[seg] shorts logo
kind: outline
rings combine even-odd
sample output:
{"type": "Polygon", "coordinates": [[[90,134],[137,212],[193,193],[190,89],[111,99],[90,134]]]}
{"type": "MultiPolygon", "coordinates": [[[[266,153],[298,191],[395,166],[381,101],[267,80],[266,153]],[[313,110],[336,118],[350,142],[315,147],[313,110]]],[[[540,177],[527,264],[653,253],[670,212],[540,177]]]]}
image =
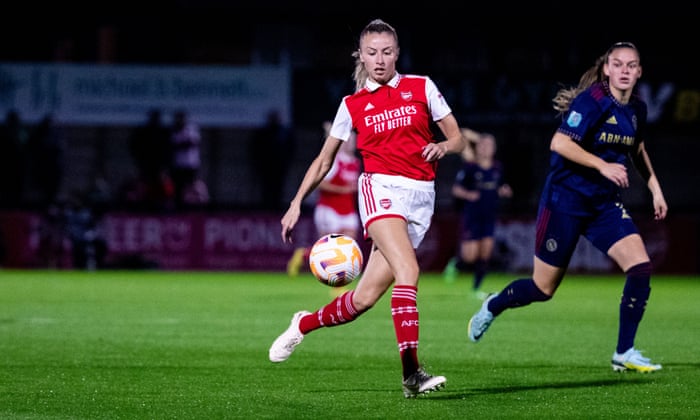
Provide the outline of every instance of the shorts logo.
{"type": "Polygon", "coordinates": [[[548,239],[545,244],[546,248],[549,252],[553,252],[557,250],[558,246],[557,241],[554,239],[548,239]]]}
{"type": "Polygon", "coordinates": [[[578,127],[581,122],[582,118],[581,114],[575,111],[572,111],[568,117],[567,120],[567,124],[571,127],[578,127]]]}
{"type": "Polygon", "coordinates": [[[392,205],[391,199],[385,198],[384,198],[380,200],[380,206],[384,209],[389,209],[392,205]]]}
{"type": "Polygon", "coordinates": [[[617,207],[621,210],[621,218],[624,219],[631,219],[631,217],[624,207],[622,203],[620,202],[616,202],[615,205],[617,207]]]}

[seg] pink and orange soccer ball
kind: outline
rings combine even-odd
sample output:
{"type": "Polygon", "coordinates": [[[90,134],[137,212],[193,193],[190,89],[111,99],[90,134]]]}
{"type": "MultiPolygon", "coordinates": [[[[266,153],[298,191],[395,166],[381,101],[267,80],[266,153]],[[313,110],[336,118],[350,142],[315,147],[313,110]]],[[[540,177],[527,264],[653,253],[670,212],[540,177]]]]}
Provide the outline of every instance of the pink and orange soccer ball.
{"type": "Polygon", "coordinates": [[[309,265],[312,272],[319,281],[324,284],[333,287],[341,287],[349,284],[357,277],[361,274],[363,266],[363,256],[362,251],[355,239],[349,236],[341,234],[329,234],[318,239],[312,247],[309,256],[309,265]]]}

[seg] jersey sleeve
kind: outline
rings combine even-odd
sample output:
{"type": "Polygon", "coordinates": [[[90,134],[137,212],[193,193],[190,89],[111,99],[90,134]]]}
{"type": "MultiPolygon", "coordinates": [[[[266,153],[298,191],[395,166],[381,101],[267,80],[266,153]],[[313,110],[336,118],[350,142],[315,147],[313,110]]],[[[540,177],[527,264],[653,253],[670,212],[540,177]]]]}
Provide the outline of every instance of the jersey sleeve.
{"type": "Polygon", "coordinates": [[[569,136],[576,141],[580,141],[584,138],[586,133],[599,121],[603,114],[603,110],[595,99],[590,95],[588,91],[584,91],[573,100],[568,111],[564,116],[563,120],[557,131],[569,136]]]}
{"type": "Polygon", "coordinates": [[[462,166],[458,171],[455,177],[453,184],[455,185],[459,185],[461,186],[466,176],[466,170],[464,166],[462,166]]]}
{"type": "Polygon", "coordinates": [[[347,95],[341,102],[336,113],[330,132],[330,136],[346,141],[350,138],[352,131],[352,120],[346,103],[347,95]]]}
{"type": "Polygon", "coordinates": [[[463,188],[468,190],[472,190],[476,189],[474,185],[474,174],[476,167],[473,163],[465,162],[459,171],[455,179],[455,183],[463,188]]]}
{"type": "Polygon", "coordinates": [[[426,96],[433,121],[438,121],[449,115],[452,111],[444,97],[439,90],[434,82],[428,77],[426,77],[425,87],[426,89],[426,96]]]}

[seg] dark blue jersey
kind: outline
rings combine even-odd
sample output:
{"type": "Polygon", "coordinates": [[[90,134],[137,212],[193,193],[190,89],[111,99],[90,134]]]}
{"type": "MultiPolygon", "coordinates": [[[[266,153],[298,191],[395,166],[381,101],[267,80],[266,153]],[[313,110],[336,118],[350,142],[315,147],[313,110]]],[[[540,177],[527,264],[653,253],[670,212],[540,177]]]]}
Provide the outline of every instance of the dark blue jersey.
{"type": "MultiPolygon", "coordinates": [[[[627,165],[630,153],[636,148],[645,135],[647,111],[646,105],[637,95],[633,95],[628,104],[624,105],[618,102],[610,92],[607,82],[600,82],[593,85],[579,94],[572,102],[569,109],[564,115],[558,131],[569,136],[587,151],[608,162],[615,162],[627,165]]],[[[543,204],[556,204],[557,210],[565,213],[586,215],[596,211],[598,204],[620,199],[620,188],[594,169],[580,165],[552,152],[550,162],[550,171],[546,180],[543,192],[543,204]]]]}
{"type": "Polygon", "coordinates": [[[464,200],[465,209],[486,214],[496,213],[499,201],[498,188],[504,184],[503,177],[502,164],[498,161],[494,161],[491,167],[487,169],[480,167],[477,163],[471,162],[464,162],[457,174],[455,179],[455,183],[468,190],[477,190],[481,193],[479,200],[473,202],[464,200]]]}

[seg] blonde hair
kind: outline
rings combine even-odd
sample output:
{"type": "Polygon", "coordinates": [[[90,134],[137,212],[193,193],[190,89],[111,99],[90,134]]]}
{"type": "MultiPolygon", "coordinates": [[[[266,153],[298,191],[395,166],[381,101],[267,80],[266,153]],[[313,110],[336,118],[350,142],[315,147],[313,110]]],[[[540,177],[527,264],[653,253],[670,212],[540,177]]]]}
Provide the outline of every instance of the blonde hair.
{"type": "Polygon", "coordinates": [[[610,47],[603,55],[597,58],[594,65],[587,70],[581,77],[576,87],[564,87],[560,88],[552,100],[553,104],[553,108],[561,114],[567,111],[573,99],[580,93],[595,83],[603,81],[607,79],[603,69],[611,53],[616,50],[622,48],[630,48],[638,52],[636,46],[630,42],[617,42],[610,47]]]}
{"type": "Polygon", "coordinates": [[[475,145],[479,140],[482,134],[472,129],[465,127],[460,128],[463,138],[467,141],[463,149],[462,148],[461,156],[464,161],[475,161],[475,145]]]}
{"type": "Polygon", "coordinates": [[[374,19],[366,25],[364,29],[360,33],[358,45],[358,49],[353,52],[352,55],[355,59],[355,68],[353,74],[353,80],[355,81],[356,91],[361,89],[364,87],[369,76],[360,58],[360,45],[363,37],[371,33],[388,33],[392,35],[396,41],[398,47],[398,36],[396,30],[389,24],[380,19],[374,19]]]}

